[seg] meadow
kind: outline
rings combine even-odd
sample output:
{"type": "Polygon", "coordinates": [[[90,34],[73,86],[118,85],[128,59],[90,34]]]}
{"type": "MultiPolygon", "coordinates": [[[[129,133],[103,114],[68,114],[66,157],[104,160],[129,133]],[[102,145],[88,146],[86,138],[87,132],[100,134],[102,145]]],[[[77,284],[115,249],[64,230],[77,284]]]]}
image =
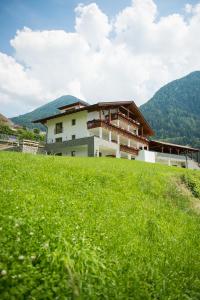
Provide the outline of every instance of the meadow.
{"type": "Polygon", "coordinates": [[[200,172],[139,162],[108,158],[73,158],[46,156],[36,156],[18,153],[0,152],[0,299],[126,299],[182,299],[200,299],[200,212],[199,208],[200,186],[200,172]]]}

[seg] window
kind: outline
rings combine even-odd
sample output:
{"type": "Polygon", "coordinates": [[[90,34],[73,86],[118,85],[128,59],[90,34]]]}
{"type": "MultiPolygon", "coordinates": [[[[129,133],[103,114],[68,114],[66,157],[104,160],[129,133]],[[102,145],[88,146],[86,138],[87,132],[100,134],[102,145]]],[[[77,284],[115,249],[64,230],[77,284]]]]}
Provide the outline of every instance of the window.
{"type": "Polygon", "coordinates": [[[58,137],[60,138],[56,138],[55,141],[57,143],[62,142],[62,137],[58,137]]]}
{"type": "Polygon", "coordinates": [[[75,151],[71,151],[71,156],[74,157],[75,155],[75,151]]]}
{"type": "Polygon", "coordinates": [[[58,123],[56,123],[55,128],[55,134],[58,134],[63,132],[63,129],[62,122],[58,123]]]}
{"type": "Polygon", "coordinates": [[[76,125],[76,119],[72,119],[72,126],[76,125]]]}
{"type": "Polygon", "coordinates": [[[76,135],[72,135],[72,140],[76,139],[76,135]]]}

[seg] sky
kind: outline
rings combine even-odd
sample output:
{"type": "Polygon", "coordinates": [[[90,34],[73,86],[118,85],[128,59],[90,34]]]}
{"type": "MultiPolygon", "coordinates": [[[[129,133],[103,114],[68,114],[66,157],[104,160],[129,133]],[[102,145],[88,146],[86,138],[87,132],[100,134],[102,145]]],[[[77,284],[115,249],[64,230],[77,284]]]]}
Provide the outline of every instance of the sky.
{"type": "Polygon", "coordinates": [[[134,100],[138,106],[150,99],[156,91],[166,83],[200,69],[200,0],[98,0],[94,1],[62,0],[0,0],[0,112],[9,117],[25,113],[60,96],[70,94],[92,103],[99,101],[134,100]]]}

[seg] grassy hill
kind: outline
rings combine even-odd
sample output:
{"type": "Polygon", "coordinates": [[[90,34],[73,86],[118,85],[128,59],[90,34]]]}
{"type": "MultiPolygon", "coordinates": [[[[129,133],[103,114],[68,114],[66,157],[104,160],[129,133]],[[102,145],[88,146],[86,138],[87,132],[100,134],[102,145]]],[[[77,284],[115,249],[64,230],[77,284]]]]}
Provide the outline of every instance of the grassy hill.
{"type": "Polygon", "coordinates": [[[76,102],[80,100],[80,99],[70,95],[65,95],[63,96],[58,98],[44,105],[43,105],[36,109],[31,112],[15,117],[11,118],[12,122],[19,125],[24,126],[31,129],[35,128],[39,128],[41,130],[46,130],[44,126],[41,124],[35,124],[31,121],[52,115],[55,115],[59,113],[58,107],[59,107],[76,102]]]}
{"type": "Polygon", "coordinates": [[[163,87],[146,103],[140,107],[141,110],[148,121],[156,132],[156,137],[163,140],[185,145],[189,145],[200,148],[200,104],[200,71],[196,71],[180,79],[171,82],[163,87]]]}
{"type": "Polygon", "coordinates": [[[77,158],[38,156],[0,152],[0,232],[0,299],[143,299],[200,299],[200,218],[199,214],[200,172],[196,172],[153,164],[115,159],[77,158]],[[182,182],[183,178],[196,197],[196,199],[182,182]]]}

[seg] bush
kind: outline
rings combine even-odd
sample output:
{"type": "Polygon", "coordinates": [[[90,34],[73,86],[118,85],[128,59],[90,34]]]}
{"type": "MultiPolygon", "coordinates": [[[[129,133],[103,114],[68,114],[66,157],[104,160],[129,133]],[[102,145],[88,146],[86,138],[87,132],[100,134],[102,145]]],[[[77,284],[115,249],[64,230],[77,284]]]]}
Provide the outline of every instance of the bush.
{"type": "Polygon", "coordinates": [[[191,191],[195,197],[200,198],[200,174],[198,173],[186,173],[188,174],[184,174],[182,178],[183,178],[183,180],[191,191]]]}
{"type": "Polygon", "coordinates": [[[0,123],[0,134],[14,135],[13,134],[15,133],[10,127],[6,125],[1,125],[0,123]]]}

